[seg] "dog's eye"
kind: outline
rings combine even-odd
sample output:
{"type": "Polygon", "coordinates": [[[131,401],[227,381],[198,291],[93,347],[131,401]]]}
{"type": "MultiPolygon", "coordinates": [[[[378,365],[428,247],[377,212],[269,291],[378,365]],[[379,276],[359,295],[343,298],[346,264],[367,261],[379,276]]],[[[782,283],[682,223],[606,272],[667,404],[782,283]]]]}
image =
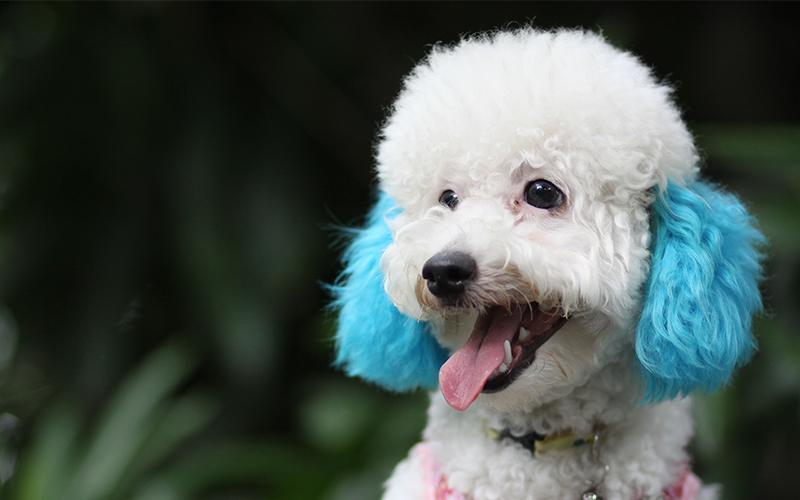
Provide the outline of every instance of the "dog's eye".
{"type": "Polygon", "coordinates": [[[554,209],[562,205],[564,199],[563,192],[551,182],[543,179],[539,179],[531,182],[526,186],[525,193],[525,201],[529,204],[537,208],[546,209],[554,209]]]}
{"type": "Polygon", "coordinates": [[[447,190],[442,193],[439,199],[439,203],[446,206],[452,210],[454,210],[459,203],[459,199],[457,194],[452,190],[447,190]]]}

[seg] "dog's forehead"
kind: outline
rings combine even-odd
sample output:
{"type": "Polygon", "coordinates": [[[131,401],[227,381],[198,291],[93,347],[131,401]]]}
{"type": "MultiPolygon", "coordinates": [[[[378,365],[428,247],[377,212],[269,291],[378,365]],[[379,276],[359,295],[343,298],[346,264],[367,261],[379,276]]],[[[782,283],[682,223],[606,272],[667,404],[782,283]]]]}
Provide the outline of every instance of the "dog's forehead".
{"type": "Polygon", "coordinates": [[[438,189],[459,179],[488,184],[495,174],[514,174],[524,162],[543,170],[559,171],[564,175],[596,185],[604,179],[622,179],[645,188],[671,180],[682,182],[696,174],[696,157],[692,139],[672,102],[669,88],[655,82],[648,69],[631,55],[615,49],[597,36],[578,32],[544,33],[526,30],[463,42],[450,49],[438,49],[409,76],[386,124],[378,148],[378,172],[383,188],[400,201],[418,199],[421,191],[438,189]]]}

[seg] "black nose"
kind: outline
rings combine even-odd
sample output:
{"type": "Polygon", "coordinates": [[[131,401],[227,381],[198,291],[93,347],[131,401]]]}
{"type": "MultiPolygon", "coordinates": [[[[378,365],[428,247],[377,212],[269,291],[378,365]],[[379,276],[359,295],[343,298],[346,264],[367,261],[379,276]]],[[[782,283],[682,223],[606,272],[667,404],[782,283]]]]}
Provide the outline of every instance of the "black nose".
{"type": "Polygon", "coordinates": [[[462,252],[449,251],[451,252],[440,252],[429,259],[424,265],[422,271],[422,276],[427,282],[428,288],[432,294],[440,298],[453,298],[463,293],[468,282],[475,278],[476,270],[476,264],[473,258],[462,252]]]}

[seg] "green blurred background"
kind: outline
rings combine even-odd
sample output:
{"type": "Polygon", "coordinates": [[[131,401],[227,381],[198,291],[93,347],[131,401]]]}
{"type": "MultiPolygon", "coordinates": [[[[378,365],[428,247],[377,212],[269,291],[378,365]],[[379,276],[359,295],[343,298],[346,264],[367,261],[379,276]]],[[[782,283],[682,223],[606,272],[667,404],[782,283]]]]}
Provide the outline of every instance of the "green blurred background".
{"type": "Polygon", "coordinates": [[[611,41],[638,54],[677,89],[678,100],[704,152],[708,175],[735,190],[749,203],[771,243],[764,293],[769,311],[757,324],[761,351],[725,391],[698,402],[697,470],[706,480],[726,483],[725,499],[800,498],[800,312],[800,35],[797,4],[733,3],[10,3],[0,8],[0,499],[377,499],[381,482],[418,436],[424,422],[425,394],[392,396],[330,369],[332,320],[323,311],[327,298],[321,284],[334,281],[338,267],[334,225],[358,223],[370,202],[373,140],[378,126],[406,74],[435,41],[453,42],[466,33],[529,22],[544,28],[563,26],[601,29],[611,41]]]}

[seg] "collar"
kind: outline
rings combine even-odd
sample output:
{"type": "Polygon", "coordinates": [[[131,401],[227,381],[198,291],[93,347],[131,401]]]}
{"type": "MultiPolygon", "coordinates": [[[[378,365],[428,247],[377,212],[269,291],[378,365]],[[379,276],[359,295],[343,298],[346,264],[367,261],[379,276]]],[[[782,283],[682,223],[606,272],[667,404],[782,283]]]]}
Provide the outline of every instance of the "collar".
{"type": "Polygon", "coordinates": [[[569,433],[545,436],[534,431],[520,436],[516,436],[507,428],[500,431],[487,427],[487,435],[492,438],[499,440],[508,439],[518,443],[531,452],[534,456],[538,457],[547,452],[552,451],[562,451],[588,444],[596,445],[604,428],[603,426],[596,426],[592,432],[580,435],[569,433]]]}

